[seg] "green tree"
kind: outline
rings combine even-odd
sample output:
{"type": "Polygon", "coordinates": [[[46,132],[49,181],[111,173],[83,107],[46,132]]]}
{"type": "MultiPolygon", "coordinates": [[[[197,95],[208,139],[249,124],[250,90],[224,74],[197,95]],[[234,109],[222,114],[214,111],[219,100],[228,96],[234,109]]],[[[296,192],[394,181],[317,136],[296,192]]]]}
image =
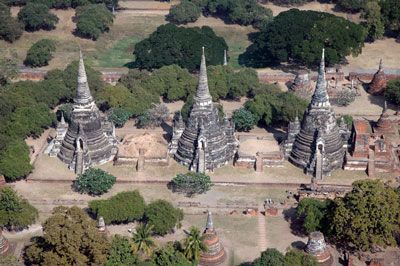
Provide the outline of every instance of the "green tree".
{"type": "Polygon", "coordinates": [[[156,31],[151,34],[148,38],[143,40],[135,45],[134,54],[136,57],[135,65],[140,68],[145,69],[150,69],[159,68],[163,66],[175,64],[192,71],[199,69],[201,56],[201,47],[205,47],[207,58],[207,64],[210,65],[222,64],[224,50],[228,50],[228,46],[222,37],[218,37],[210,27],[204,26],[201,28],[192,28],[178,27],[172,24],[168,24],[159,26],[156,31]]]}
{"type": "Polygon", "coordinates": [[[22,178],[29,174],[33,168],[30,163],[29,152],[29,148],[23,140],[14,140],[8,144],[0,153],[0,173],[5,176],[6,180],[9,182],[17,180],[22,178]]]}
{"type": "Polygon", "coordinates": [[[56,43],[53,41],[49,39],[42,39],[32,45],[28,51],[25,59],[24,64],[29,66],[36,67],[46,66],[53,56],[52,54],[56,49],[56,43]]]}
{"type": "Polygon", "coordinates": [[[296,208],[296,218],[300,220],[302,225],[303,230],[308,234],[315,231],[320,231],[327,235],[330,222],[328,216],[329,212],[333,211],[332,208],[333,202],[330,200],[320,200],[309,198],[305,198],[301,200],[296,208]]]}
{"type": "Polygon", "coordinates": [[[30,204],[27,200],[20,197],[11,187],[6,186],[0,189],[0,227],[4,227],[10,230],[21,230],[28,227],[29,225],[33,224],[38,217],[38,213],[37,209],[30,204]]]}
{"type": "Polygon", "coordinates": [[[294,249],[292,249],[285,254],[285,259],[284,266],[317,266],[319,265],[315,259],[315,258],[308,254],[302,251],[294,249]]]}
{"type": "Polygon", "coordinates": [[[132,235],[133,247],[135,251],[140,253],[148,257],[151,255],[153,247],[155,246],[155,243],[152,237],[153,229],[153,225],[147,224],[139,224],[136,228],[135,232],[132,235]]]}
{"type": "Polygon", "coordinates": [[[104,4],[93,4],[81,6],[76,9],[76,16],[75,14],[76,22],[76,30],[75,32],[78,36],[95,40],[99,37],[101,33],[108,31],[113,22],[114,18],[113,14],[108,10],[104,4]]]}
{"type": "Polygon", "coordinates": [[[233,112],[232,119],[235,125],[235,128],[239,131],[244,131],[248,132],[249,130],[253,129],[257,122],[256,119],[252,113],[248,110],[244,108],[239,108],[241,109],[238,109],[233,112]]]}
{"type": "Polygon", "coordinates": [[[240,55],[239,60],[240,63],[248,66],[262,67],[281,63],[282,62],[293,62],[303,64],[309,66],[315,66],[319,64],[320,60],[321,49],[325,47],[326,62],[329,64],[335,64],[339,62],[349,55],[358,55],[362,49],[366,35],[366,31],[364,27],[337,16],[323,12],[311,11],[301,11],[297,9],[291,9],[276,16],[272,22],[268,24],[258,33],[253,37],[253,44],[249,46],[244,54],[240,55]]]}
{"type": "Polygon", "coordinates": [[[180,242],[173,243],[169,242],[164,246],[155,250],[152,255],[152,262],[157,265],[162,266],[173,266],[177,265],[182,266],[189,266],[193,265],[184,255],[178,246],[180,246],[180,242]]]}
{"type": "Polygon", "coordinates": [[[59,20],[57,16],[49,12],[49,8],[45,5],[41,4],[28,3],[27,5],[22,8],[18,14],[18,18],[21,23],[23,23],[25,30],[30,31],[36,31],[41,29],[46,30],[50,30],[54,29],[59,20]]]}
{"type": "Polygon", "coordinates": [[[176,208],[170,203],[164,200],[157,200],[152,202],[145,208],[145,212],[144,219],[148,224],[153,226],[153,233],[160,235],[164,235],[170,232],[172,232],[175,227],[179,227],[181,222],[183,218],[183,213],[181,209],[176,208]]]}
{"type": "Polygon", "coordinates": [[[121,192],[106,200],[94,200],[89,202],[89,207],[91,212],[97,217],[102,216],[106,224],[117,223],[126,223],[141,219],[143,216],[145,207],[145,203],[143,198],[137,190],[133,191],[121,192]]]}
{"type": "Polygon", "coordinates": [[[101,195],[107,192],[115,183],[116,177],[100,169],[89,168],[82,174],[78,176],[74,182],[74,186],[76,190],[82,193],[86,193],[92,195],[101,195]]]}
{"type": "Polygon", "coordinates": [[[386,30],[390,32],[392,36],[398,37],[400,32],[400,2],[396,0],[380,0],[379,3],[381,7],[382,19],[385,25],[386,30]]]}
{"type": "Polygon", "coordinates": [[[184,240],[184,254],[187,259],[196,264],[199,262],[200,257],[200,253],[203,251],[207,251],[207,247],[204,243],[205,236],[201,234],[200,230],[197,228],[192,226],[189,230],[187,237],[184,240]]]}
{"type": "Polygon", "coordinates": [[[268,249],[262,252],[260,257],[254,260],[252,264],[252,266],[284,266],[285,256],[275,248],[268,248],[268,249]]]}
{"type": "Polygon", "coordinates": [[[196,194],[202,194],[207,192],[213,185],[209,176],[203,173],[189,172],[185,174],[178,174],[169,182],[168,186],[173,192],[184,193],[187,197],[191,197],[196,194]]]}
{"type": "Polygon", "coordinates": [[[388,82],[387,87],[385,90],[385,98],[389,101],[399,106],[400,106],[400,78],[398,78],[388,82]]]}
{"type": "Polygon", "coordinates": [[[121,236],[117,234],[112,239],[111,245],[107,259],[106,266],[132,266],[137,265],[138,259],[138,255],[133,252],[131,244],[128,238],[121,236]]]}
{"type": "Polygon", "coordinates": [[[201,10],[199,6],[189,1],[183,0],[180,4],[172,6],[167,16],[167,20],[173,23],[180,24],[186,24],[190,22],[194,22],[199,18],[201,14],[201,10]]]}
{"type": "Polygon", "coordinates": [[[337,4],[336,2],[337,7],[346,11],[353,12],[358,12],[363,9],[364,9],[366,4],[368,0],[337,0],[337,4]]]}
{"type": "Polygon", "coordinates": [[[366,26],[368,33],[368,38],[373,41],[379,39],[383,37],[385,29],[384,30],[384,25],[382,19],[381,8],[378,2],[373,0],[368,0],[363,10],[362,17],[366,20],[364,24],[366,26]]]}
{"type": "Polygon", "coordinates": [[[104,265],[107,260],[107,256],[110,245],[105,236],[100,233],[96,227],[95,221],[91,220],[83,210],[75,206],[70,208],[62,206],[54,208],[52,215],[46,221],[43,226],[44,236],[33,238],[33,244],[26,249],[25,262],[30,265],[104,265]]]}
{"type": "Polygon", "coordinates": [[[344,198],[339,198],[335,200],[333,216],[331,219],[331,225],[332,235],[336,241],[347,249],[369,251],[375,246],[381,246],[394,245],[396,242],[394,237],[399,231],[400,206],[399,195],[393,188],[385,186],[380,180],[362,180],[354,182],[352,191],[346,194],[344,198]]]}
{"type": "Polygon", "coordinates": [[[11,16],[10,8],[4,4],[0,2],[0,39],[2,39],[8,42],[13,42],[18,39],[22,36],[22,26],[19,22],[18,20],[11,16]]]}
{"type": "Polygon", "coordinates": [[[0,88],[3,86],[7,85],[10,81],[10,79],[15,78],[17,77],[19,73],[18,66],[15,55],[11,56],[13,57],[9,57],[3,56],[5,57],[0,58],[0,88]]]}
{"type": "Polygon", "coordinates": [[[122,108],[111,108],[108,114],[108,118],[113,122],[116,127],[120,128],[124,126],[124,125],[129,119],[131,115],[131,113],[122,108]]]}

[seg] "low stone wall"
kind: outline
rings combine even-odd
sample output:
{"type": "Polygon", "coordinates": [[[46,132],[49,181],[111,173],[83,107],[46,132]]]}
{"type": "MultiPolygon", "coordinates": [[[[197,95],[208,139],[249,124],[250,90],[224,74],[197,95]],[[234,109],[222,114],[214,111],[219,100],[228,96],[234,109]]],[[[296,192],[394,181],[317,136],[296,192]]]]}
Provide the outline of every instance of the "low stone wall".
{"type": "MultiPolygon", "coordinates": [[[[145,165],[158,166],[168,166],[169,164],[169,157],[168,155],[164,157],[145,157],[144,160],[145,165]]],[[[119,156],[115,159],[114,164],[114,165],[118,166],[119,165],[131,165],[136,166],[138,162],[139,158],[140,157],[125,157],[119,156]]]]}

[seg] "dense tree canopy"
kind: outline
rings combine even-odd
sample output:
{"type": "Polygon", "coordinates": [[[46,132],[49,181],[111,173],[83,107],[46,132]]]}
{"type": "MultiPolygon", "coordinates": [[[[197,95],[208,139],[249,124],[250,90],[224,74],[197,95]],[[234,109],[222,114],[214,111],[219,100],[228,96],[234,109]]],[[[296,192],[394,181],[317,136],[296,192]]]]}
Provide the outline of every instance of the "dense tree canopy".
{"type": "Polygon", "coordinates": [[[83,6],[77,8],[75,17],[76,19],[76,34],[79,36],[95,40],[99,37],[101,33],[108,31],[113,22],[114,18],[113,14],[107,9],[105,5],[101,4],[92,4],[83,6]]]}
{"type": "Polygon", "coordinates": [[[200,16],[201,14],[201,8],[197,5],[189,1],[183,0],[180,4],[172,6],[167,17],[168,21],[178,24],[187,24],[187,23],[196,21],[200,16]]]}
{"type": "Polygon", "coordinates": [[[187,259],[186,259],[184,255],[180,249],[180,244],[179,242],[177,243],[167,243],[167,245],[157,249],[153,252],[151,260],[155,265],[164,266],[173,266],[177,265],[182,266],[189,266],[194,265],[187,259]]]}
{"type": "Polygon", "coordinates": [[[385,25],[385,27],[390,33],[396,37],[400,36],[400,1],[396,0],[380,0],[379,3],[381,7],[382,18],[385,25]]]}
{"type": "Polygon", "coordinates": [[[10,187],[7,186],[0,189],[0,227],[6,228],[10,230],[20,230],[26,228],[30,225],[34,223],[38,216],[38,211],[27,200],[22,198],[10,187]]]}
{"type": "Polygon", "coordinates": [[[2,39],[9,42],[13,42],[21,37],[22,33],[22,26],[17,19],[11,16],[10,8],[4,4],[0,2],[0,39],[2,39]]]}
{"type": "Polygon", "coordinates": [[[56,43],[53,41],[49,39],[42,39],[32,45],[27,52],[26,58],[24,62],[25,65],[35,67],[39,67],[48,65],[48,62],[52,59],[53,55],[52,54],[56,49],[56,43]]]}
{"type": "Polygon", "coordinates": [[[228,46],[222,37],[218,37],[210,27],[204,26],[201,28],[190,28],[178,27],[172,24],[168,24],[159,26],[156,31],[152,33],[149,37],[136,44],[134,52],[136,59],[135,63],[137,67],[147,69],[159,68],[166,65],[176,64],[191,71],[199,69],[201,54],[201,47],[205,47],[208,65],[223,64],[223,58],[224,50],[228,50],[228,46]]]}
{"type": "Polygon", "coordinates": [[[335,200],[334,212],[331,222],[332,235],[335,240],[343,246],[349,249],[368,251],[377,246],[384,247],[388,245],[393,245],[396,243],[394,235],[400,232],[400,204],[399,195],[393,188],[386,186],[379,180],[363,180],[354,182],[352,191],[346,194],[344,198],[339,198],[335,200]]]}
{"type": "Polygon", "coordinates": [[[54,29],[59,20],[57,16],[49,12],[49,8],[46,5],[42,4],[29,3],[22,8],[18,14],[18,19],[22,22],[24,26],[27,31],[36,31],[41,29],[46,30],[50,30],[54,29]]]}
{"type": "Polygon", "coordinates": [[[300,250],[294,249],[290,250],[284,255],[280,252],[274,248],[269,248],[262,252],[260,257],[254,260],[252,264],[254,266],[317,266],[319,265],[315,259],[315,258],[308,254],[300,250]]]}
{"type": "Polygon", "coordinates": [[[394,80],[389,81],[386,89],[385,90],[385,98],[389,101],[399,106],[400,106],[400,80],[399,78],[394,80]]]}
{"type": "Polygon", "coordinates": [[[157,200],[152,202],[146,207],[144,219],[148,224],[153,226],[153,230],[155,234],[162,235],[172,232],[175,227],[179,227],[180,223],[183,218],[183,214],[182,210],[176,208],[170,203],[164,200],[157,200]]]}
{"type": "Polygon", "coordinates": [[[81,209],[75,206],[70,208],[61,206],[54,209],[51,217],[47,219],[43,226],[44,235],[33,239],[33,244],[26,249],[25,260],[29,265],[63,265],[67,266],[72,265],[104,265],[107,260],[107,256],[110,245],[105,236],[98,231],[95,221],[91,220],[89,216],[81,209]]]}
{"type": "Polygon", "coordinates": [[[352,12],[357,12],[363,9],[365,6],[368,0],[337,0],[336,5],[341,9],[352,12]]]}
{"type": "Polygon", "coordinates": [[[22,178],[29,174],[33,168],[30,162],[29,152],[29,148],[23,140],[14,140],[7,143],[5,148],[0,152],[0,173],[5,176],[6,180],[7,181],[11,182],[22,178]]]}
{"type": "Polygon", "coordinates": [[[244,108],[239,108],[241,109],[238,109],[233,112],[232,119],[235,125],[235,129],[239,131],[248,131],[252,129],[256,125],[257,121],[254,115],[248,110],[244,108]]]}
{"type": "Polygon", "coordinates": [[[301,11],[297,9],[291,9],[291,10],[283,12],[276,16],[273,21],[253,37],[253,44],[247,48],[246,52],[240,56],[239,60],[241,64],[260,67],[283,62],[294,62],[311,66],[319,64],[322,47],[325,49],[326,60],[328,64],[340,63],[348,54],[356,55],[360,53],[363,46],[366,35],[366,31],[364,27],[328,13],[312,11],[301,11]]]}
{"type": "Polygon", "coordinates": [[[327,235],[330,222],[327,217],[328,217],[328,213],[332,211],[332,201],[328,200],[321,200],[309,198],[305,198],[301,200],[296,208],[296,216],[301,222],[304,232],[308,234],[315,231],[320,231],[327,235]]]}
{"type": "Polygon", "coordinates": [[[252,266],[284,266],[285,256],[275,248],[268,248],[268,249],[262,252],[261,251],[261,256],[253,261],[252,266]]]}
{"type": "Polygon", "coordinates": [[[96,217],[102,216],[106,224],[117,223],[125,223],[141,219],[144,213],[145,203],[143,198],[137,190],[134,191],[122,192],[106,200],[94,200],[89,202],[89,207],[92,213],[96,215],[96,217]]]}
{"type": "Polygon", "coordinates": [[[138,255],[133,252],[131,244],[128,238],[120,236],[121,235],[114,235],[109,252],[107,259],[106,266],[135,266],[138,261],[138,255]]]}
{"type": "Polygon", "coordinates": [[[0,58],[0,88],[10,83],[10,79],[15,78],[18,76],[19,72],[18,65],[15,54],[14,54],[10,56],[4,56],[0,58]]]}
{"type": "Polygon", "coordinates": [[[76,190],[82,193],[87,193],[91,195],[101,195],[107,192],[115,183],[116,177],[108,173],[103,170],[94,168],[89,168],[82,174],[78,176],[74,183],[74,186],[76,190]]]}

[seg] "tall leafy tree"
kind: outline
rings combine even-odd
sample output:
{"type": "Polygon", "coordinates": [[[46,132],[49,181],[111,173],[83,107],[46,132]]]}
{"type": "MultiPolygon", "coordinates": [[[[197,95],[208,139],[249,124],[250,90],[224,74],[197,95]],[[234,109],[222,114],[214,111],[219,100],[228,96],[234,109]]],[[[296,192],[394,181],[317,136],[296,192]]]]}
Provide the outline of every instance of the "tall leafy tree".
{"type": "Polygon", "coordinates": [[[386,186],[379,180],[363,180],[354,182],[352,191],[347,193],[345,197],[335,200],[335,209],[331,221],[332,235],[337,242],[348,249],[366,251],[370,250],[375,246],[385,247],[396,243],[394,235],[399,233],[400,211],[400,204],[399,195],[393,188],[386,186]]]}
{"type": "Polygon", "coordinates": [[[203,242],[205,238],[205,236],[201,234],[200,230],[199,229],[195,227],[191,227],[189,230],[187,237],[184,240],[184,254],[186,258],[194,263],[198,263],[200,259],[200,253],[207,250],[207,248],[203,242]]]}
{"type": "Polygon", "coordinates": [[[167,17],[168,21],[178,24],[187,24],[187,23],[196,21],[200,16],[201,14],[201,10],[199,6],[189,1],[185,0],[182,0],[180,4],[172,6],[167,17]]]}
{"type": "Polygon", "coordinates": [[[155,246],[155,243],[152,237],[153,229],[153,225],[147,224],[139,224],[136,228],[136,229],[132,236],[133,246],[134,250],[148,257],[151,255],[152,251],[155,246]]]}
{"type": "Polygon", "coordinates": [[[311,66],[319,65],[321,49],[325,47],[326,60],[328,64],[334,64],[339,62],[349,55],[359,55],[363,46],[366,35],[366,31],[364,27],[337,16],[328,13],[312,11],[303,11],[296,9],[291,9],[276,16],[272,22],[268,24],[258,33],[253,37],[253,44],[249,46],[244,54],[240,55],[239,60],[241,64],[260,67],[285,62],[295,62],[311,66]]]}
{"type": "Polygon", "coordinates": [[[265,265],[272,266],[284,266],[285,256],[275,248],[268,248],[268,249],[262,252],[261,251],[261,256],[253,261],[252,265],[255,266],[267,266],[265,265]]]}
{"type": "Polygon", "coordinates": [[[49,12],[49,8],[46,5],[42,4],[29,3],[22,8],[18,14],[18,18],[20,22],[24,25],[26,30],[31,31],[36,31],[41,29],[46,30],[50,30],[54,29],[59,20],[57,16],[49,12]]]}
{"type": "Polygon", "coordinates": [[[44,235],[33,239],[33,244],[26,249],[25,261],[31,265],[104,265],[107,260],[107,256],[110,245],[105,236],[100,233],[96,227],[96,223],[81,209],[75,206],[70,208],[61,206],[54,209],[51,217],[47,219],[43,226],[44,235]]]}
{"type": "Polygon", "coordinates": [[[53,41],[49,39],[42,39],[32,45],[29,49],[27,53],[26,58],[24,61],[24,64],[30,66],[35,67],[39,67],[43,66],[48,65],[48,63],[52,58],[53,57],[52,53],[55,52],[56,48],[56,43],[53,41]]]}
{"type": "Polygon", "coordinates": [[[10,8],[4,4],[0,2],[0,39],[2,39],[11,43],[20,38],[22,34],[22,26],[19,22],[18,20],[11,16],[10,8]]]}
{"type": "Polygon", "coordinates": [[[30,159],[29,154],[30,153],[29,148],[26,144],[22,139],[20,140],[16,139],[8,143],[4,149],[0,153],[0,173],[5,176],[6,180],[10,182],[23,178],[31,172],[33,168],[30,163],[30,159]]]}
{"type": "Polygon", "coordinates": [[[191,71],[199,69],[201,54],[201,47],[204,45],[207,57],[207,63],[210,65],[222,64],[224,50],[228,50],[228,46],[222,37],[218,37],[210,27],[204,26],[201,28],[192,28],[178,27],[172,24],[168,24],[159,26],[156,31],[152,33],[149,37],[136,44],[134,52],[136,59],[135,63],[138,68],[149,69],[159,68],[166,65],[176,64],[191,71]]]}
{"type": "Polygon", "coordinates": [[[78,36],[95,40],[98,39],[101,33],[108,31],[113,22],[114,18],[113,14],[107,9],[105,5],[101,4],[93,4],[89,5],[85,5],[77,8],[75,18],[76,16],[76,31],[75,31],[78,36]]]}
{"type": "Polygon", "coordinates": [[[154,251],[151,259],[154,264],[161,266],[173,266],[177,265],[182,266],[189,266],[193,265],[184,255],[182,252],[180,242],[176,242],[172,243],[167,243],[167,245],[157,249],[154,251]]]}
{"type": "Polygon", "coordinates": [[[382,38],[385,30],[384,28],[384,24],[382,20],[381,8],[378,2],[377,1],[369,0],[366,4],[364,9],[363,12],[362,17],[366,20],[365,25],[367,29],[368,33],[368,38],[373,41],[373,40],[380,39],[382,38]]]}
{"type": "Polygon", "coordinates": [[[385,27],[393,36],[398,37],[400,33],[400,2],[396,0],[380,0],[379,3],[381,7],[382,18],[385,25],[385,27]]]}
{"type": "Polygon", "coordinates": [[[82,193],[87,193],[91,195],[101,195],[107,192],[115,183],[116,177],[100,169],[89,168],[82,174],[78,176],[74,183],[76,190],[82,193]]]}
{"type": "Polygon", "coordinates": [[[27,200],[22,198],[10,187],[7,186],[0,189],[0,227],[4,227],[10,230],[20,230],[27,227],[35,222],[38,216],[38,211],[27,200]]]}
{"type": "Polygon", "coordinates": [[[152,202],[146,207],[145,212],[144,219],[148,224],[153,226],[153,230],[155,234],[162,235],[172,232],[175,227],[179,227],[180,223],[183,218],[183,214],[182,210],[174,207],[170,202],[163,200],[157,200],[152,202]]]}
{"type": "Polygon", "coordinates": [[[241,108],[234,111],[232,117],[236,129],[240,131],[248,131],[252,129],[256,125],[257,121],[254,115],[248,110],[244,108],[241,108]]]}
{"type": "Polygon", "coordinates": [[[198,173],[191,172],[184,174],[177,174],[171,181],[168,185],[172,190],[173,192],[177,192],[186,194],[186,196],[190,197],[196,194],[206,193],[213,185],[209,176],[203,173],[198,173]]]}
{"type": "Polygon", "coordinates": [[[296,214],[297,218],[301,220],[302,224],[304,230],[307,234],[316,231],[320,231],[327,235],[330,221],[329,222],[328,216],[329,212],[332,212],[332,201],[328,200],[323,200],[325,201],[310,198],[306,198],[301,200],[296,208],[296,214]]]}

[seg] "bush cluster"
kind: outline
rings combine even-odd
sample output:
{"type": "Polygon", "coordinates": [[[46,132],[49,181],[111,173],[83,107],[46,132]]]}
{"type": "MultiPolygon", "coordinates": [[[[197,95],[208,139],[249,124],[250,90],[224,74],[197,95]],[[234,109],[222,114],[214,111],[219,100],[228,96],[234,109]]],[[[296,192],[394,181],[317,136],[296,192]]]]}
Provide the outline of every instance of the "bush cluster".
{"type": "Polygon", "coordinates": [[[76,8],[75,20],[76,18],[76,34],[82,37],[97,40],[101,33],[108,31],[113,22],[114,18],[113,14],[108,10],[104,4],[91,4],[76,8]]]}
{"type": "Polygon", "coordinates": [[[54,41],[47,39],[42,39],[32,45],[28,51],[24,63],[25,65],[33,67],[39,67],[48,65],[48,62],[52,59],[53,55],[52,54],[56,49],[56,44],[54,41]]]}
{"type": "Polygon", "coordinates": [[[213,185],[210,176],[203,173],[189,172],[185,174],[178,174],[169,182],[168,187],[174,192],[183,193],[187,195],[185,196],[191,197],[196,194],[202,194],[207,192],[213,185]]]}
{"type": "Polygon", "coordinates": [[[86,193],[92,195],[100,195],[106,193],[115,183],[116,177],[100,169],[89,168],[82,174],[78,176],[74,183],[74,186],[76,190],[82,193],[86,193]]]}
{"type": "Polygon", "coordinates": [[[49,12],[49,7],[43,4],[29,3],[22,8],[18,14],[18,19],[24,26],[26,31],[36,31],[41,29],[46,30],[50,30],[54,29],[59,20],[57,16],[49,12]]]}
{"type": "Polygon", "coordinates": [[[22,36],[22,26],[18,20],[11,16],[10,8],[4,4],[0,2],[0,39],[2,39],[11,43],[18,39],[22,36]]]}

